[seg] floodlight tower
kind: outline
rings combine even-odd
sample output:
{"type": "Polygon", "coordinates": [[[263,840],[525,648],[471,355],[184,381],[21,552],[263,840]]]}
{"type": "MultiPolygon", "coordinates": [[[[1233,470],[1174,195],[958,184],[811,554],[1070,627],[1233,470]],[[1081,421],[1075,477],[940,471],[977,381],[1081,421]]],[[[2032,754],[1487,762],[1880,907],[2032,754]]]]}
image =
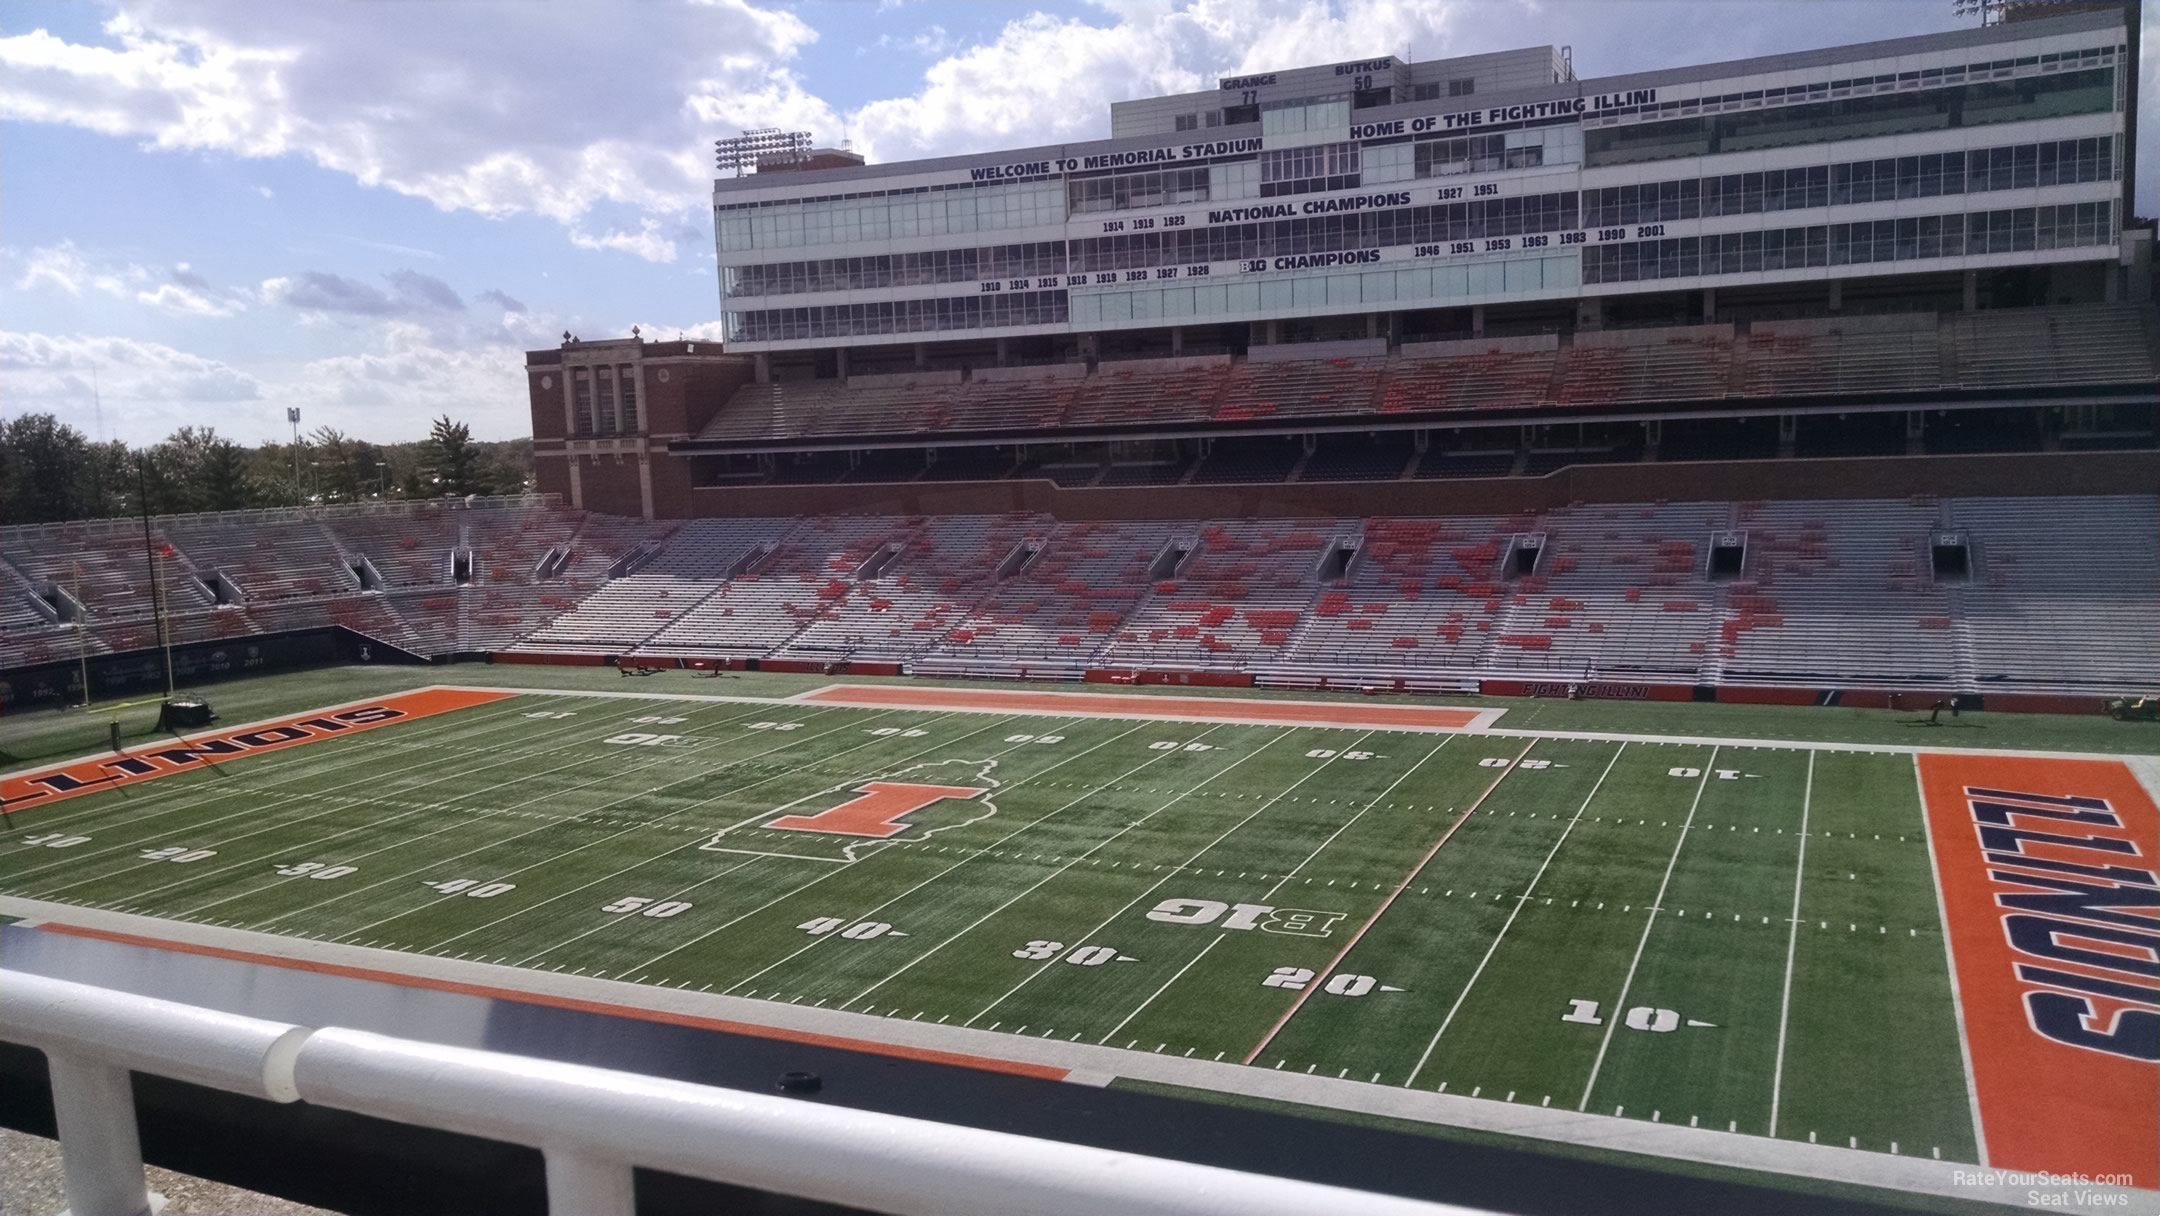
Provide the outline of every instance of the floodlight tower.
{"type": "Polygon", "coordinates": [[[812,147],[810,131],[783,131],[777,128],[745,129],[740,136],[715,140],[716,169],[731,170],[739,177],[746,167],[754,170],[764,165],[792,163],[807,159],[812,147]]]}
{"type": "Polygon", "coordinates": [[[301,412],[299,407],[287,407],[286,413],[292,432],[293,481],[296,495],[296,505],[304,504],[304,496],[301,491],[300,464],[300,426],[301,412]]]}

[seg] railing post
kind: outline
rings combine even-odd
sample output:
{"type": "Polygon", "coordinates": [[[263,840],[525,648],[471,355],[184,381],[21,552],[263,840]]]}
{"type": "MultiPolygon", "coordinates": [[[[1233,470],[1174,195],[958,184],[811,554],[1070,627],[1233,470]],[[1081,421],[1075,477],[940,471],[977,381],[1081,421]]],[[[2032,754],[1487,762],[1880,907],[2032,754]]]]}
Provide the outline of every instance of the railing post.
{"type": "Polygon", "coordinates": [[[48,1069],[62,1152],[68,1216],[145,1216],[153,1210],[146,1185],[129,1073],[125,1068],[86,1061],[62,1054],[48,1053],[48,1069]]]}
{"type": "Polygon", "coordinates": [[[629,1165],[586,1156],[565,1149],[552,1148],[544,1151],[549,1216],[635,1216],[633,1173],[629,1165]]]}

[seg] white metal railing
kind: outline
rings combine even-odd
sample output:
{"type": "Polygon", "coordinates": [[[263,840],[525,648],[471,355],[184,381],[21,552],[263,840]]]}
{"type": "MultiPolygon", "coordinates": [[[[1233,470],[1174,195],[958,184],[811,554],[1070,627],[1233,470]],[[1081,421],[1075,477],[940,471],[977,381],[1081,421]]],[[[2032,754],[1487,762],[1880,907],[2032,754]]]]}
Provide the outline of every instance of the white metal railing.
{"type": "Polygon", "coordinates": [[[538,1148],[544,1154],[549,1211],[557,1216],[632,1216],[634,1167],[898,1214],[1010,1216],[1022,1212],[1058,1216],[1283,1216],[1354,1212],[1370,1216],[1470,1216],[1467,1209],[930,1121],[507,1054],[438,1045],[339,1028],[311,1029],[18,972],[0,972],[0,1040],[38,1047],[48,1058],[70,1216],[137,1216],[150,1211],[129,1078],[134,1070],[282,1103],[295,1101],[538,1148]]]}

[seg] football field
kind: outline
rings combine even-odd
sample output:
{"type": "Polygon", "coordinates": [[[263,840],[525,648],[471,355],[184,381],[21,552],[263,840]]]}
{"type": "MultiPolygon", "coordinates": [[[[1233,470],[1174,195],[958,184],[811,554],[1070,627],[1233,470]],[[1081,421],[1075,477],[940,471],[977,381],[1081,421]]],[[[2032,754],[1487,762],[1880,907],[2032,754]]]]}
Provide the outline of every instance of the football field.
{"type": "MultiPolygon", "coordinates": [[[[1992,1030],[1965,1021],[1976,995],[1952,981],[1970,955],[1929,829],[1930,759],[1908,749],[1508,732],[1503,713],[1365,704],[836,686],[785,699],[444,688],[384,697],[258,726],[54,765],[9,776],[0,895],[374,950],[575,976],[1510,1105],[1944,1162],[2015,1159],[2022,1124],[2057,1117],[2041,1093],[2028,1113],[1988,1098],[1992,1030]]],[[[2041,781],[2002,795],[2036,816],[2068,789],[2041,781]]],[[[2106,1099],[2071,1118],[2114,1118],[2106,1099]]],[[[2115,802],[2146,798],[2131,777],[2115,802]]]]}

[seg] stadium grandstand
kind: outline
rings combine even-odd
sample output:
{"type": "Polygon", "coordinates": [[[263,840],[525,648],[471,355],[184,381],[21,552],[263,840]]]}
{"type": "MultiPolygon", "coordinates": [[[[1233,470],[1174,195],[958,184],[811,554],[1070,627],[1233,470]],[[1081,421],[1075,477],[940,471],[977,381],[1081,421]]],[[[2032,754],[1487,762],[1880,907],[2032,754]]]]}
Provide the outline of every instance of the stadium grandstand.
{"type": "Polygon", "coordinates": [[[2160,1190],[2160,994],[2150,960],[2160,760],[2142,722],[2160,716],[2160,349],[2152,223],[2135,212],[2138,6],[1973,2],[2001,19],[1953,32],[1597,79],[1564,47],[1287,67],[1112,106],[1107,139],[884,164],[770,130],[723,142],[713,196],[720,338],[576,337],[525,354],[535,492],[292,507],[0,527],[0,1123],[61,1139],[77,1216],[149,1212],[148,1157],[344,1211],[933,1213],[1998,1212],[2016,1206],[2148,1209],[2160,1190]],[[174,717],[176,688],[220,681],[228,726],[174,717]]]}
{"type": "Polygon", "coordinates": [[[406,654],[1009,676],[1429,688],[1511,681],[2087,694],[2140,690],[2160,680],[2153,483],[2160,321],[2152,301],[2152,229],[2128,222],[2134,134],[2122,13],[2108,9],[1791,55],[1587,81],[1552,47],[1418,63],[1385,58],[1225,79],[1214,91],[1117,103],[1109,140],[878,166],[838,153],[713,183],[725,342],[574,339],[526,357],[540,499],[192,516],[0,530],[0,668],[42,668],[41,696],[86,656],[336,627],[406,654]]]}

